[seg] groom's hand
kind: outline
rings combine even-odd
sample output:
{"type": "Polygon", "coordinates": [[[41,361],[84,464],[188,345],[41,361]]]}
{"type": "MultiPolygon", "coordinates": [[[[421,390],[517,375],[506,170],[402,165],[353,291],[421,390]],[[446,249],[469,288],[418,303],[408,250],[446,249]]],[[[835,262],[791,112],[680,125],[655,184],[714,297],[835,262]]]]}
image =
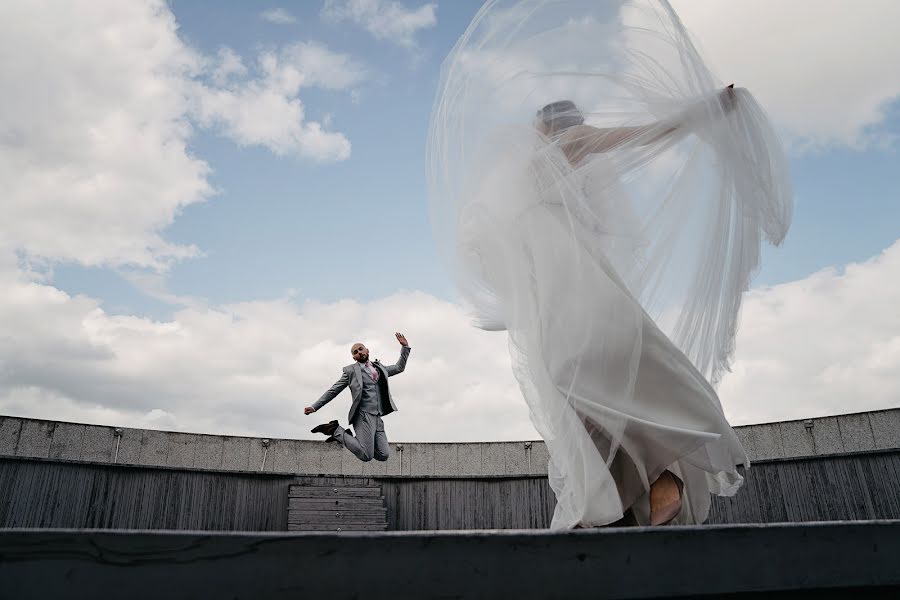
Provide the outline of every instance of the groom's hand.
{"type": "Polygon", "coordinates": [[[402,333],[396,332],[395,335],[399,343],[403,346],[408,346],[408,343],[406,338],[402,333]]]}
{"type": "Polygon", "coordinates": [[[313,408],[311,407],[308,407],[304,408],[304,414],[307,415],[308,415],[313,413],[317,411],[313,408]]]}

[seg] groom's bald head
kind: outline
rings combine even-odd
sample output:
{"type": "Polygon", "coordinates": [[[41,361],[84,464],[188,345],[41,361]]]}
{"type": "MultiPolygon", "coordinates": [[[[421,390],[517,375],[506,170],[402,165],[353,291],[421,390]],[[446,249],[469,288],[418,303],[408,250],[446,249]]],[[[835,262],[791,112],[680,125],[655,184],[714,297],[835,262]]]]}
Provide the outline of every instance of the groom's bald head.
{"type": "Polygon", "coordinates": [[[354,359],[359,362],[364,363],[368,361],[369,357],[369,352],[365,345],[358,342],[353,344],[351,348],[351,354],[354,359]]]}

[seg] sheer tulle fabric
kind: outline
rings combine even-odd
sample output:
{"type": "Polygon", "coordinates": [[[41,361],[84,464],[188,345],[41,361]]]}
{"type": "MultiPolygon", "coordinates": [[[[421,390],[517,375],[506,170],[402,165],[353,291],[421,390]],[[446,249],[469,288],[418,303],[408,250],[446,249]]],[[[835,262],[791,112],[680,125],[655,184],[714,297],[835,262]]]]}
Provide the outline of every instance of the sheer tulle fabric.
{"type": "Polygon", "coordinates": [[[780,244],[790,224],[792,199],[786,162],[765,114],[746,89],[727,94],[697,52],[683,26],[667,3],[642,0],[623,2],[525,0],[516,2],[487,1],[446,60],[432,116],[427,150],[432,222],[479,328],[508,331],[512,365],[535,426],[549,446],[551,483],[558,499],[553,528],[616,522],[631,507],[640,522],[647,522],[649,485],[668,467],[685,481],[685,507],[678,522],[703,522],[709,511],[709,493],[733,494],[743,482],[734,465],[749,462],[725,417],[713,386],[729,366],[741,298],[758,263],[761,239],[780,244]],[[544,134],[535,127],[542,106],[561,100],[571,100],[578,109],[557,116],[566,127],[544,134]]]}

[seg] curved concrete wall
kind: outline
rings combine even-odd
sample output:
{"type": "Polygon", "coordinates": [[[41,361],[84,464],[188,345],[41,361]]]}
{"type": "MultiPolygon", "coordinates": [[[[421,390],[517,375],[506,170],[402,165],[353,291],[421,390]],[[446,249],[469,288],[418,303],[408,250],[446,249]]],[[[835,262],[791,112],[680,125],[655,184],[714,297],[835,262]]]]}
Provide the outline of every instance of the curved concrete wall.
{"type": "MultiPolygon", "coordinates": [[[[379,476],[442,477],[470,477],[541,476],[547,474],[547,449],[542,441],[463,443],[391,443],[392,455],[388,461],[363,463],[337,445],[316,441],[180,433],[8,417],[0,417],[0,455],[98,463],[169,467],[220,471],[379,476]]],[[[830,417],[737,427],[736,431],[752,460],[807,457],[850,452],[900,448],[900,408],[830,417]]]]}

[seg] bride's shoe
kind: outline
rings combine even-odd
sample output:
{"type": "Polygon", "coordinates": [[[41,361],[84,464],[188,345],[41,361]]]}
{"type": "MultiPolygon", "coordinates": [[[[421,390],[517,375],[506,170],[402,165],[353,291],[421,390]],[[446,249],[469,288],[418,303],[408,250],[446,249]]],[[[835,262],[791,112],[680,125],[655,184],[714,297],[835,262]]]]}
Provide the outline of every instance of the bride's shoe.
{"type": "MultiPolygon", "coordinates": [[[[678,499],[665,505],[656,510],[652,510],[652,504],[651,502],[650,526],[658,526],[670,523],[681,511],[683,503],[682,500],[684,484],[682,480],[676,476],[671,471],[665,470],[657,480],[657,482],[664,477],[667,476],[676,483],[678,491],[678,499]]],[[[653,494],[652,485],[651,487],[651,497],[653,494]]]]}
{"type": "Polygon", "coordinates": [[[604,525],[585,525],[580,522],[574,525],[572,529],[612,528],[627,527],[637,526],[638,524],[637,520],[632,509],[630,507],[624,511],[623,516],[620,520],[604,525]]]}

